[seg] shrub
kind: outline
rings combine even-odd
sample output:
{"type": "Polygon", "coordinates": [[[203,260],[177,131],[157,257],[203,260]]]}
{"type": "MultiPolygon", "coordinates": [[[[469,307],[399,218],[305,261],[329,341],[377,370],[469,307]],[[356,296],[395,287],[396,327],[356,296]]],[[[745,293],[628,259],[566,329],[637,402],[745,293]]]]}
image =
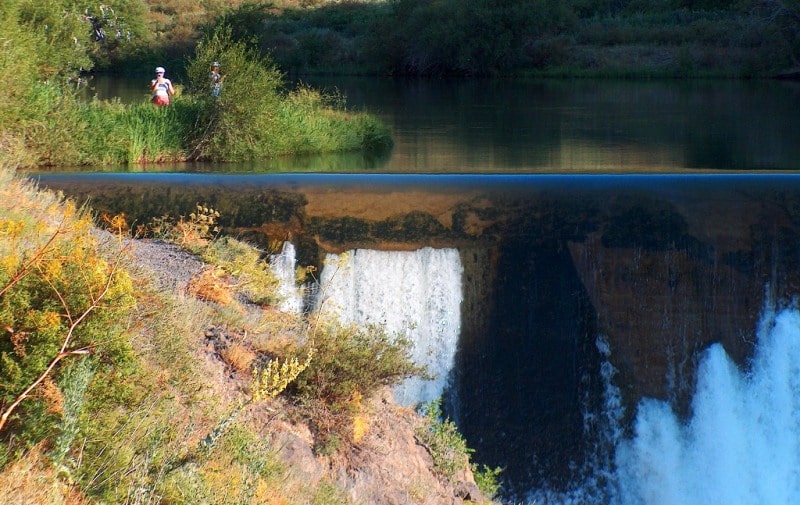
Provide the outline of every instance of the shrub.
{"type": "Polygon", "coordinates": [[[385,150],[392,144],[389,132],[385,125],[372,116],[343,110],[343,97],[324,95],[305,86],[286,94],[283,77],[271,60],[243,42],[233,40],[230,27],[221,26],[198,44],[195,57],[190,60],[187,69],[190,81],[190,91],[197,99],[199,114],[189,146],[189,157],[194,159],[227,160],[263,159],[289,154],[359,150],[385,150]],[[224,76],[219,96],[211,95],[210,66],[216,61],[221,64],[221,72],[224,76]]]}
{"type": "Polygon", "coordinates": [[[331,452],[337,449],[339,443],[352,441],[353,429],[353,418],[362,397],[367,398],[375,394],[380,387],[397,385],[405,378],[424,375],[424,369],[414,364],[410,357],[411,342],[403,336],[391,336],[382,328],[375,326],[361,328],[350,325],[317,323],[318,327],[300,354],[306,354],[313,348],[314,358],[310,364],[296,379],[287,390],[307,416],[317,437],[316,441],[317,449],[323,452],[331,452]]]}
{"type": "Polygon", "coordinates": [[[435,400],[421,407],[425,422],[416,432],[417,439],[427,448],[433,459],[435,470],[444,478],[451,481],[456,477],[458,473],[468,468],[472,470],[476,484],[484,496],[491,499],[495,498],[501,488],[499,477],[502,472],[501,467],[491,468],[486,465],[478,466],[470,462],[471,454],[475,451],[468,447],[465,439],[453,421],[443,417],[440,400],[435,400]]]}
{"type": "Polygon", "coordinates": [[[421,408],[426,422],[423,427],[417,430],[417,436],[423,445],[427,447],[433,459],[435,470],[448,480],[454,479],[457,473],[469,467],[470,454],[474,451],[467,446],[466,440],[459,432],[454,422],[449,419],[442,419],[441,401],[432,401],[421,408]]]}
{"type": "MultiPolygon", "coordinates": [[[[132,351],[120,324],[133,305],[133,286],[130,278],[119,264],[107,260],[102,246],[88,230],[92,224],[87,212],[76,209],[71,203],[48,198],[39,199],[27,195],[24,185],[4,182],[0,189],[0,281],[0,402],[3,416],[0,420],[0,435],[12,434],[8,448],[22,450],[61,433],[56,449],[58,458],[63,458],[70,441],[74,436],[75,423],[82,408],[86,374],[66,373],[79,365],[67,366],[70,360],[91,360],[89,375],[96,371],[101,374],[118,367],[125,368],[132,358],[132,351]],[[16,204],[27,200],[27,204],[18,209],[16,204]],[[1,433],[6,420],[7,433],[1,433]]],[[[118,254],[116,262],[125,256],[118,254]]]]}
{"type": "Polygon", "coordinates": [[[200,251],[201,257],[206,261],[215,265],[236,278],[236,289],[245,295],[250,302],[262,305],[273,305],[279,301],[278,288],[279,281],[274,274],[268,262],[263,257],[263,252],[251,245],[230,237],[222,237],[209,243],[209,245],[200,251]]]}
{"type": "Polygon", "coordinates": [[[249,159],[275,156],[273,144],[270,140],[272,118],[280,100],[279,89],[282,84],[282,76],[270,60],[259,55],[244,43],[232,41],[229,27],[222,26],[197,45],[195,57],[188,63],[187,72],[190,83],[189,92],[198,98],[200,105],[200,113],[191,142],[191,157],[197,159],[249,159]],[[211,95],[210,68],[214,61],[220,62],[223,78],[221,91],[218,97],[211,95]]]}

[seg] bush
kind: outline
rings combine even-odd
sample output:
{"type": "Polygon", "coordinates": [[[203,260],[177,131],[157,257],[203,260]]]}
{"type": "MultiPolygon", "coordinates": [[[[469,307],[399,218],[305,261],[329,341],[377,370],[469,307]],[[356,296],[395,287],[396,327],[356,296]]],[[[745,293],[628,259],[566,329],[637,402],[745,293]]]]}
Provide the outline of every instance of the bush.
{"type": "MultiPolygon", "coordinates": [[[[70,427],[79,415],[85,386],[76,386],[77,374],[64,372],[69,361],[91,359],[91,373],[122,367],[132,358],[132,352],[119,324],[134,304],[132,281],[119,264],[106,260],[101,246],[88,230],[92,223],[89,216],[68,203],[53,201],[39,208],[37,219],[31,221],[29,211],[22,212],[12,208],[25,192],[19,185],[11,184],[0,190],[0,277],[0,378],[0,404],[3,415],[0,431],[8,415],[7,429],[13,434],[11,448],[25,449],[55,435],[62,420],[70,427]]],[[[62,437],[74,429],[62,427],[62,437]]],[[[62,439],[60,451],[62,458],[65,451],[62,439]]]]}
{"type": "Polygon", "coordinates": [[[371,116],[344,111],[342,98],[338,96],[326,96],[305,86],[287,93],[284,89],[283,76],[268,57],[259,55],[257,51],[243,42],[233,40],[230,27],[221,26],[198,44],[195,57],[189,62],[187,69],[190,81],[190,91],[197,101],[199,114],[189,145],[189,157],[194,159],[227,160],[263,159],[292,154],[370,149],[386,149],[392,145],[389,131],[381,122],[371,116]],[[219,96],[211,95],[210,66],[216,61],[220,63],[223,79],[219,96]]]}
{"type": "Polygon", "coordinates": [[[352,421],[362,397],[367,398],[375,394],[380,387],[397,385],[405,378],[424,375],[424,369],[414,364],[410,357],[411,342],[403,336],[391,337],[384,329],[374,326],[363,328],[348,325],[319,323],[317,329],[306,345],[298,354],[301,358],[313,349],[314,359],[287,390],[307,416],[317,437],[316,441],[317,449],[323,452],[333,452],[341,442],[350,442],[352,435],[352,421]]]}
{"type": "Polygon", "coordinates": [[[453,480],[458,472],[469,467],[470,454],[474,451],[467,446],[466,439],[459,433],[455,423],[448,419],[442,419],[441,401],[433,401],[425,405],[422,409],[426,422],[425,426],[417,431],[417,436],[428,449],[433,459],[435,470],[448,480],[453,480]]]}
{"type": "Polygon", "coordinates": [[[472,470],[476,483],[483,495],[491,499],[496,497],[501,488],[499,478],[503,468],[497,467],[493,469],[485,465],[479,466],[470,463],[471,454],[475,451],[467,446],[467,442],[452,420],[443,418],[440,400],[436,400],[424,405],[421,409],[426,421],[416,434],[420,442],[427,447],[433,459],[435,470],[444,478],[451,481],[455,478],[459,472],[468,468],[472,470]]]}
{"type": "Polygon", "coordinates": [[[222,26],[198,44],[195,57],[190,60],[187,70],[190,83],[189,92],[198,99],[200,112],[190,144],[190,157],[196,159],[220,159],[237,160],[270,157],[277,154],[270,139],[272,119],[280,101],[279,89],[282,84],[282,75],[267,58],[262,58],[244,43],[232,41],[229,27],[222,26]],[[210,69],[214,61],[220,62],[223,78],[221,91],[218,97],[211,95],[210,69]]]}
{"type": "Polygon", "coordinates": [[[211,242],[201,253],[203,259],[220,267],[227,273],[236,277],[237,289],[245,295],[250,302],[262,305],[273,305],[279,301],[278,290],[279,282],[261,251],[251,245],[229,237],[222,237],[211,242]]]}

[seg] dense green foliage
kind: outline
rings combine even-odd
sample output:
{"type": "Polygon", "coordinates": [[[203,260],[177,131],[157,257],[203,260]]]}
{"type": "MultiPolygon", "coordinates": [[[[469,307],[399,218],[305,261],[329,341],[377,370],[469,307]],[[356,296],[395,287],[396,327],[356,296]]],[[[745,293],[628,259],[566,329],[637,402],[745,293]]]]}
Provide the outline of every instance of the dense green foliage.
{"type": "Polygon", "coordinates": [[[382,150],[391,145],[388,129],[370,115],[343,110],[343,101],[338,97],[328,97],[313,89],[301,87],[289,92],[283,90],[283,76],[267,57],[262,57],[244,43],[232,41],[228,26],[223,26],[206,37],[197,47],[196,56],[189,61],[187,71],[190,81],[190,94],[196,99],[200,112],[193,137],[190,142],[192,158],[207,159],[242,159],[265,158],[288,154],[337,151],[361,149],[382,150]],[[213,61],[219,61],[224,78],[219,96],[212,96],[210,91],[209,72],[213,61]]]}
{"type": "Polygon", "coordinates": [[[281,67],[291,72],[353,72],[436,75],[478,75],[529,72],[545,74],[694,76],[699,75],[766,75],[794,68],[800,58],[800,7],[796,1],[640,0],[616,0],[612,2],[593,0],[524,0],[513,2],[501,0],[392,0],[384,2],[364,2],[330,3],[313,9],[297,8],[278,11],[261,2],[245,3],[222,18],[236,27],[235,36],[247,41],[255,36],[262,51],[271,54],[281,67]]]}

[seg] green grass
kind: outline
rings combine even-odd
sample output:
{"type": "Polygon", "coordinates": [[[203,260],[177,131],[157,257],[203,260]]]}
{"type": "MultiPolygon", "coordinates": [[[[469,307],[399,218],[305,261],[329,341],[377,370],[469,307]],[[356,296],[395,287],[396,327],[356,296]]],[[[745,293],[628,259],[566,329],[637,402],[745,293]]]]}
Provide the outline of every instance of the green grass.
{"type": "Polygon", "coordinates": [[[380,121],[364,113],[353,113],[328,106],[319,92],[305,89],[282,96],[274,89],[270,98],[260,98],[253,108],[234,98],[229,103],[211,103],[203,97],[184,96],[176,98],[169,107],[155,107],[148,102],[127,105],[116,101],[84,101],[50,83],[34,87],[28,97],[29,107],[25,109],[25,115],[6,131],[6,142],[0,142],[0,157],[40,166],[93,165],[129,165],[198,159],[233,161],[274,158],[278,156],[310,153],[384,150],[392,145],[389,131],[380,121]]]}
{"type": "Polygon", "coordinates": [[[102,57],[93,43],[77,36],[86,27],[80,22],[59,26],[59,36],[51,36],[48,28],[36,24],[60,17],[81,20],[81,15],[63,16],[72,6],[65,0],[54,0],[36,7],[20,0],[11,0],[0,8],[7,21],[7,43],[0,45],[0,71],[16,76],[0,93],[0,161],[24,168],[35,166],[132,165],[189,160],[239,161],[268,159],[280,156],[311,153],[370,150],[391,145],[389,130],[374,118],[348,111],[312,90],[303,88],[288,93],[284,88],[284,76],[267,57],[262,57],[247,44],[231,40],[229,27],[219,26],[198,43],[194,56],[188,60],[187,71],[190,83],[186,92],[174,97],[170,107],[157,108],[145,101],[128,105],[115,101],[82,101],[69,82],[77,76],[78,67],[90,67],[89,56],[102,57]],[[208,78],[210,62],[221,61],[226,75],[222,94],[218,99],[210,96],[208,78]]]}

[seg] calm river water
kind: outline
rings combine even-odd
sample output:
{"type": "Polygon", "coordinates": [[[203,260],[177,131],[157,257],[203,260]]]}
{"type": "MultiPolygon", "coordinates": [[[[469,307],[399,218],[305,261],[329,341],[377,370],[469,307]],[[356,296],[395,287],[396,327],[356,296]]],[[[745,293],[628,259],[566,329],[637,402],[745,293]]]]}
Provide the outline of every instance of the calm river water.
{"type": "MultiPolygon", "coordinates": [[[[505,80],[450,81],[406,80],[364,78],[334,79],[308,78],[309,85],[345,95],[350,109],[365,109],[381,117],[392,128],[396,147],[385,156],[367,157],[358,154],[332,155],[221,167],[175,167],[179,170],[346,172],[363,170],[400,173],[515,173],[552,172],[583,173],[676,172],[703,170],[783,170],[800,168],[800,131],[797,127],[800,82],[689,81],[505,80]]],[[[87,94],[105,98],[118,95],[123,101],[146,100],[145,80],[137,81],[95,77],[87,94]]]]}
{"type": "MultiPolygon", "coordinates": [[[[800,504],[800,315],[795,308],[800,286],[800,82],[536,80],[416,81],[359,78],[330,80],[314,78],[307,83],[345,94],[350,108],[364,109],[381,117],[394,131],[395,148],[379,156],[348,153],[240,164],[209,164],[81,169],[65,174],[36,174],[43,184],[92,201],[95,209],[125,213],[139,223],[164,214],[188,214],[199,201],[221,210],[224,227],[263,243],[292,236],[299,263],[321,265],[327,254],[359,249],[339,302],[351,312],[413,325],[446,381],[445,407],[467,437],[477,462],[504,468],[505,497],[517,503],[707,504],[800,504]]],[[[139,83],[97,80],[94,92],[101,98],[119,94],[124,101],[147,99],[139,83]]]]}

